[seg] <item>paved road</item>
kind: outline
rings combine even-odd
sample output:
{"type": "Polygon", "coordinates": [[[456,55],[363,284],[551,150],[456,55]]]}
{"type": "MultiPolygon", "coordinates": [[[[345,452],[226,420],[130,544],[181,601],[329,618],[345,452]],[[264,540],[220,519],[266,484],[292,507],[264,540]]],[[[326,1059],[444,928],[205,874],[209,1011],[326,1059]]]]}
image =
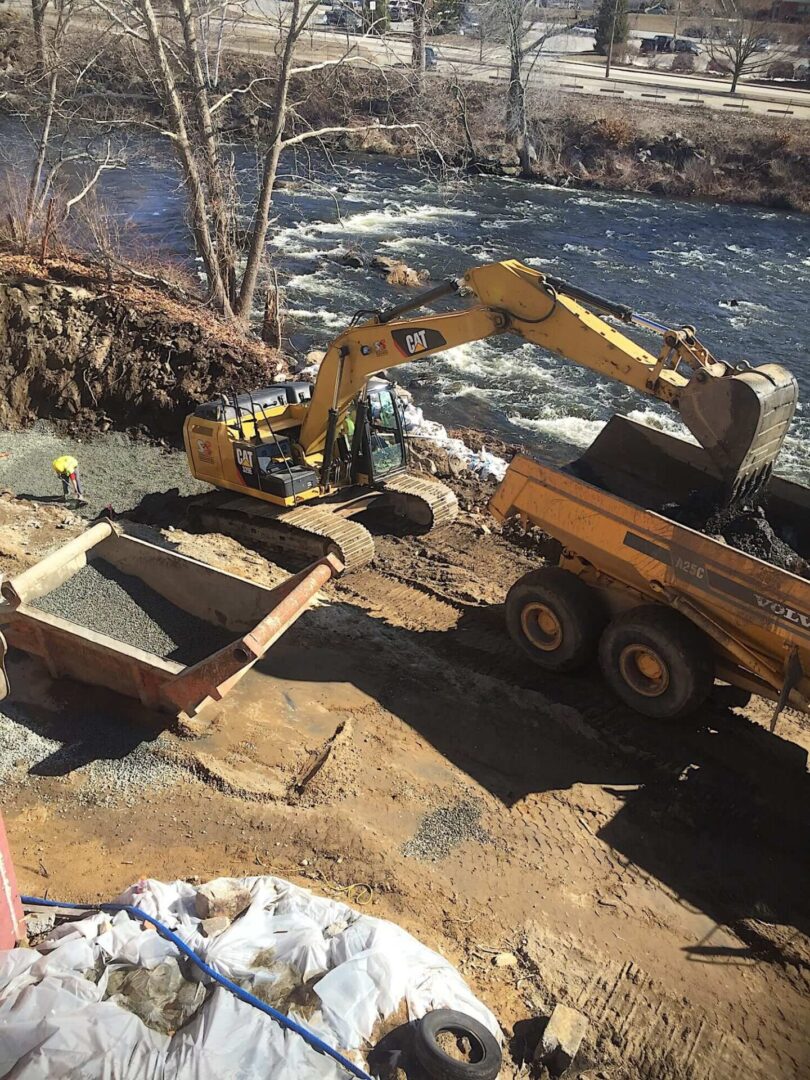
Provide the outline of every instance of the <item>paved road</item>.
{"type": "MultiPolygon", "coordinates": [[[[598,95],[607,99],[636,100],[651,104],[658,102],[685,108],[707,107],[730,114],[791,115],[799,119],[810,120],[810,91],[745,85],[735,96],[729,94],[728,83],[708,78],[613,66],[611,80],[605,80],[604,69],[565,53],[550,50],[540,58],[532,78],[534,84],[557,88],[565,93],[598,95]]],[[[309,60],[335,59],[344,54],[381,66],[407,65],[410,61],[411,47],[406,33],[393,33],[383,39],[347,34],[316,25],[301,41],[299,56],[309,60]]],[[[477,44],[451,44],[435,43],[440,65],[433,77],[452,75],[478,81],[496,81],[508,78],[508,59],[505,49],[496,47],[487,49],[481,62],[477,44]]],[[[233,47],[264,53],[271,51],[273,46],[266,22],[242,22],[234,34],[233,47]]],[[[256,0],[267,3],[274,0],[256,0]]]]}

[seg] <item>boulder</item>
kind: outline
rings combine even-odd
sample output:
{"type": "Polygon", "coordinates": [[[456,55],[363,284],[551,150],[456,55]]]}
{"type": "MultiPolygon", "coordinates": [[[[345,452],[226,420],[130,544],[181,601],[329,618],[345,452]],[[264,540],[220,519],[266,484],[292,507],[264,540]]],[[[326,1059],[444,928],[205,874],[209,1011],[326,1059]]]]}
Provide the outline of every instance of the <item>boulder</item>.
{"type": "Polygon", "coordinates": [[[357,269],[361,268],[365,265],[363,258],[359,253],[351,251],[343,251],[338,257],[338,261],[345,266],[357,269]]]}
{"type": "Polygon", "coordinates": [[[200,928],[206,937],[212,937],[228,928],[231,924],[231,919],[224,915],[220,915],[212,918],[201,920],[200,928]]]}
{"type": "Polygon", "coordinates": [[[545,1065],[551,1074],[557,1076],[561,1074],[572,1064],[587,1030],[588,1022],[584,1015],[571,1007],[559,1003],[554,1009],[535,1052],[535,1060],[545,1065]]]}
{"type": "Polygon", "coordinates": [[[195,907],[198,917],[203,920],[209,920],[224,916],[230,920],[234,919],[246,909],[251,903],[251,896],[249,891],[244,887],[227,878],[218,878],[198,888],[195,897],[195,907]]]}
{"type": "Polygon", "coordinates": [[[385,275],[387,282],[392,285],[411,287],[420,287],[430,280],[430,276],[427,270],[415,270],[399,260],[386,256],[377,254],[372,257],[370,264],[372,268],[382,271],[385,275]]]}

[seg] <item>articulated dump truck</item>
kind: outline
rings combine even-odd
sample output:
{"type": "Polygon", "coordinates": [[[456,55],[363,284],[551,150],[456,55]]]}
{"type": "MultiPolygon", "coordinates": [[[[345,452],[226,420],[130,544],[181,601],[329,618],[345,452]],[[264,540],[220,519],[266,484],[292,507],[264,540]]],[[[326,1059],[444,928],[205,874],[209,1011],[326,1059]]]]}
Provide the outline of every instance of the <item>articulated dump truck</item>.
{"type": "MultiPolygon", "coordinates": [[[[616,415],[583,455],[562,469],[520,455],[513,460],[489,507],[500,522],[515,516],[549,536],[549,565],[524,575],[511,587],[506,604],[507,629],[519,648],[542,669],[571,673],[598,662],[606,679],[621,699],[640,713],[658,719],[675,719],[698,709],[718,679],[776,702],[771,729],[785,704],[810,713],[810,581],[673,520],[666,510],[701,500],[704,505],[722,505],[722,481],[704,449],[616,415]]],[[[767,493],[768,518],[774,530],[804,559],[810,559],[810,489],[773,475],[767,493]]]]}

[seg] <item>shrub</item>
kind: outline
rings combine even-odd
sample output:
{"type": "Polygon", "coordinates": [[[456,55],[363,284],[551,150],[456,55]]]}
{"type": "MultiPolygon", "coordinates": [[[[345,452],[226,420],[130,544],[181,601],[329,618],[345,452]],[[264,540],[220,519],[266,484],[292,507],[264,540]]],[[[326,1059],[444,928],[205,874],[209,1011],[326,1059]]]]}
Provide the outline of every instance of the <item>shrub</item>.
{"type": "Polygon", "coordinates": [[[690,73],[695,70],[695,58],[693,54],[688,52],[683,52],[675,55],[672,62],[671,68],[672,72],[690,73]]]}

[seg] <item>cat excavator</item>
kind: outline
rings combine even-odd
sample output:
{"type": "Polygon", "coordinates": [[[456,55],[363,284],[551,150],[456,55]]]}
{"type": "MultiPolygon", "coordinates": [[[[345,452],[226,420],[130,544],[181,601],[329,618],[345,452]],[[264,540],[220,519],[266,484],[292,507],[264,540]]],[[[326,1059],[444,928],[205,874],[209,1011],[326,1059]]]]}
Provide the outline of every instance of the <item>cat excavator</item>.
{"type": "Polygon", "coordinates": [[[373,537],[354,517],[371,506],[389,510],[422,532],[451,523],[458,513],[455,495],[435,478],[408,472],[408,453],[400,404],[392,385],[377,377],[384,371],[472,342],[508,333],[671,405],[709,457],[729,502],[750,497],[766,485],[796,408],[798,389],[793,375],[776,363],[756,367],[717,360],[699,340],[693,327],[670,328],[629,308],[512,260],[480,266],[388,310],[357,312],[348,328],[329,345],[314,382],[284,381],[250,393],[227,392],[197,408],[184,422],[184,441],[193,476],[221,490],[194,503],[193,516],[201,527],[271,548],[313,558],[332,551],[350,572],[366,564],[374,555],[373,537]],[[614,326],[615,321],[655,331],[663,341],[655,356],[614,326]],[[459,308],[412,318],[409,313],[429,308],[455,294],[469,299],[459,308]]]}

